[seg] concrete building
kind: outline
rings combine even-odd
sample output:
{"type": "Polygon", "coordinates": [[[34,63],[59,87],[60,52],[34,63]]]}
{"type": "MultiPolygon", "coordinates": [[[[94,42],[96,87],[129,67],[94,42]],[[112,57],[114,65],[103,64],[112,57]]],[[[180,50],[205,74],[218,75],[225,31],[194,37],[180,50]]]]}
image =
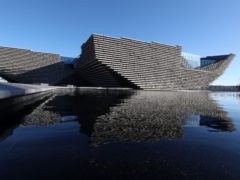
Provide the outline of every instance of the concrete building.
{"type": "Polygon", "coordinates": [[[235,55],[231,54],[218,56],[210,56],[202,58],[200,56],[182,52],[181,46],[174,46],[166,45],[154,42],[146,42],[125,38],[116,38],[94,34],[82,46],[82,52],[79,58],[62,57],[57,54],[34,52],[30,50],[4,47],[0,47],[0,76],[11,82],[28,83],[47,83],[52,85],[71,84],[82,86],[111,87],[129,87],[138,89],[165,90],[192,89],[200,89],[205,88],[214,80],[223,73],[235,55]]]}
{"type": "Polygon", "coordinates": [[[9,81],[10,82],[25,83],[34,84],[45,83],[53,85],[57,85],[58,84],[73,73],[70,67],[66,66],[61,60],[60,55],[56,54],[46,53],[40,52],[36,52],[26,49],[13,48],[0,46],[0,76],[9,81]]]}
{"type": "Polygon", "coordinates": [[[146,42],[125,38],[116,38],[93,34],[82,47],[82,53],[79,60],[75,62],[75,68],[82,77],[96,86],[113,87],[125,86],[143,89],[165,90],[184,89],[200,89],[205,88],[213,81],[222,74],[234,57],[236,55],[232,54],[217,56],[210,56],[203,58],[199,58],[197,61],[198,56],[185,53],[182,53],[182,49],[181,46],[174,46],[166,45],[154,42],[146,42]]]}

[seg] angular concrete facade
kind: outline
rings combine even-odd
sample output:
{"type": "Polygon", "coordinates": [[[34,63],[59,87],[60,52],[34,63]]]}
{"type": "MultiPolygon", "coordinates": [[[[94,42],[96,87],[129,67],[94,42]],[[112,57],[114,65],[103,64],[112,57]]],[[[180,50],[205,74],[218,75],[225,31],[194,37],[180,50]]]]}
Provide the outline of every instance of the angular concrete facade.
{"type": "Polygon", "coordinates": [[[56,54],[38,52],[34,52],[30,50],[24,49],[13,48],[5,47],[0,46],[0,76],[12,82],[25,83],[46,83],[54,85],[60,83],[63,79],[72,74],[72,70],[68,67],[62,62],[60,60],[60,55],[56,54]]]}
{"type": "Polygon", "coordinates": [[[189,65],[181,54],[183,49],[179,46],[173,46],[152,42],[149,43],[125,38],[116,38],[93,34],[82,47],[82,53],[79,60],[75,62],[74,66],[80,76],[95,86],[110,87],[130,87],[142,89],[163,90],[188,89],[200,89],[205,88],[213,81],[222,74],[234,57],[236,55],[232,54],[219,56],[211,56],[205,57],[215,61],[214,63],[201,67],[193,68],[189,65]]]}
{"type": "Polygon", "coordinates": [[[5,47],[0,47],[0,77],[12,82],[23,83],[46,83],[51,85],[72,84],[78,86],[113,87],[130,87],[135,89],[158,90],[205,89],[212,81],[222,74],[234,57],[234,54],[215,56],[210,56],[203,58],[199,56],[194,56],[194,63],[191,63],[191,55],[184,55],[181,46],[173,46],[152,42],[149,43],[125,38],[116,38],[100,35],[93,34],[82,46],[82,52],[79,59],[63,57],[57,54],[34,52],[30,50],[5,47]]]}

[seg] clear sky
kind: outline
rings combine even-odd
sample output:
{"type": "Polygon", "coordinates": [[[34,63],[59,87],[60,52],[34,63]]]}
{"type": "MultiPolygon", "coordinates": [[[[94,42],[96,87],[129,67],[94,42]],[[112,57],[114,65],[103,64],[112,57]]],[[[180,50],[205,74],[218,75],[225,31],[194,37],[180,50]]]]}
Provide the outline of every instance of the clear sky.
{"type": "Polygon", "coordinates": [[[6,46],[31,49],[37,51],[58,53],[64,56],[77,57],[80,53],[80,45],[87,40],[91,33],[95,33],[118,37],[127,37],[145,41],[153,41],[173,45],[181,45],[184,52],[189,52],[203,56],[224,54],[229,53],[234,53],[238,55],[226,71],[224,75],[214,82],[214,84],[225,85],[233,85],[240,82],[240,0],[0,0],[0,46],[6,46]]]}

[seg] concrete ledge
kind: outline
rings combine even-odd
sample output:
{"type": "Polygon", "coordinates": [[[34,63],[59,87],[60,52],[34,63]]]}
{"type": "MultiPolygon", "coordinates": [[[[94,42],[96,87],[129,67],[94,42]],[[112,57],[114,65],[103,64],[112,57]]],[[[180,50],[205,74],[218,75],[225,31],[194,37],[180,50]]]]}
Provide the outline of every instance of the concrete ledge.
{"type": "Polygon", "coordinates": [[[9,83],[0,83],[0,100],[2,99],[9,98],[17,96],[28,95],[30,94],[42,92],[56,89],[56,87],[43,85],[31,85],[27,84],[9,83]]]}

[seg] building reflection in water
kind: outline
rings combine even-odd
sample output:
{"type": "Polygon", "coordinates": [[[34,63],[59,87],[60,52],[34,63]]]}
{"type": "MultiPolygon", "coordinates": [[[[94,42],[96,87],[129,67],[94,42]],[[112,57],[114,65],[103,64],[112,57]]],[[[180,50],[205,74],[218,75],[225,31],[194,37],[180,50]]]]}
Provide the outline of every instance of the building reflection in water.
{"type": "Polygon", "coordinates": [[[234,125],[222,108],[218,106],[214,100],[209,98],[208,93],[200,92],[155,92],[139,91],[128,99],[125,99],[119,106],[111,107],[109,113],[99,116],[96,120],[91,138],[91,143],[96,144],[101,143],[107,140],[116,139],[123,141],[151,141],[158,140],[162,138],[179,138],[183,137],[183,126],[189,126],[194,124],[194,126],[207,126],[213,130],[226,131],[234,131],[235,129],[234,125]]]}
{"type": "Polygon", "coordinates": [[[51,125],[68,121],[79,121],[80,125],[80,132],[88,135],[90,144],[94,146],[105,142],[115,140],[126,141],[155,141],[164,138],[183,138],[183,127],[188,126],[205,126],[209,128],[209,131],[235,131],[234,125],[225,112],[207,92],[167,92],[145,91],[99,91],[87,92],[68,89],[60,90],[56,94],[33,109],[33,111],[24,117],[24,122],[19,126],[36,125],[51,125]]]}

